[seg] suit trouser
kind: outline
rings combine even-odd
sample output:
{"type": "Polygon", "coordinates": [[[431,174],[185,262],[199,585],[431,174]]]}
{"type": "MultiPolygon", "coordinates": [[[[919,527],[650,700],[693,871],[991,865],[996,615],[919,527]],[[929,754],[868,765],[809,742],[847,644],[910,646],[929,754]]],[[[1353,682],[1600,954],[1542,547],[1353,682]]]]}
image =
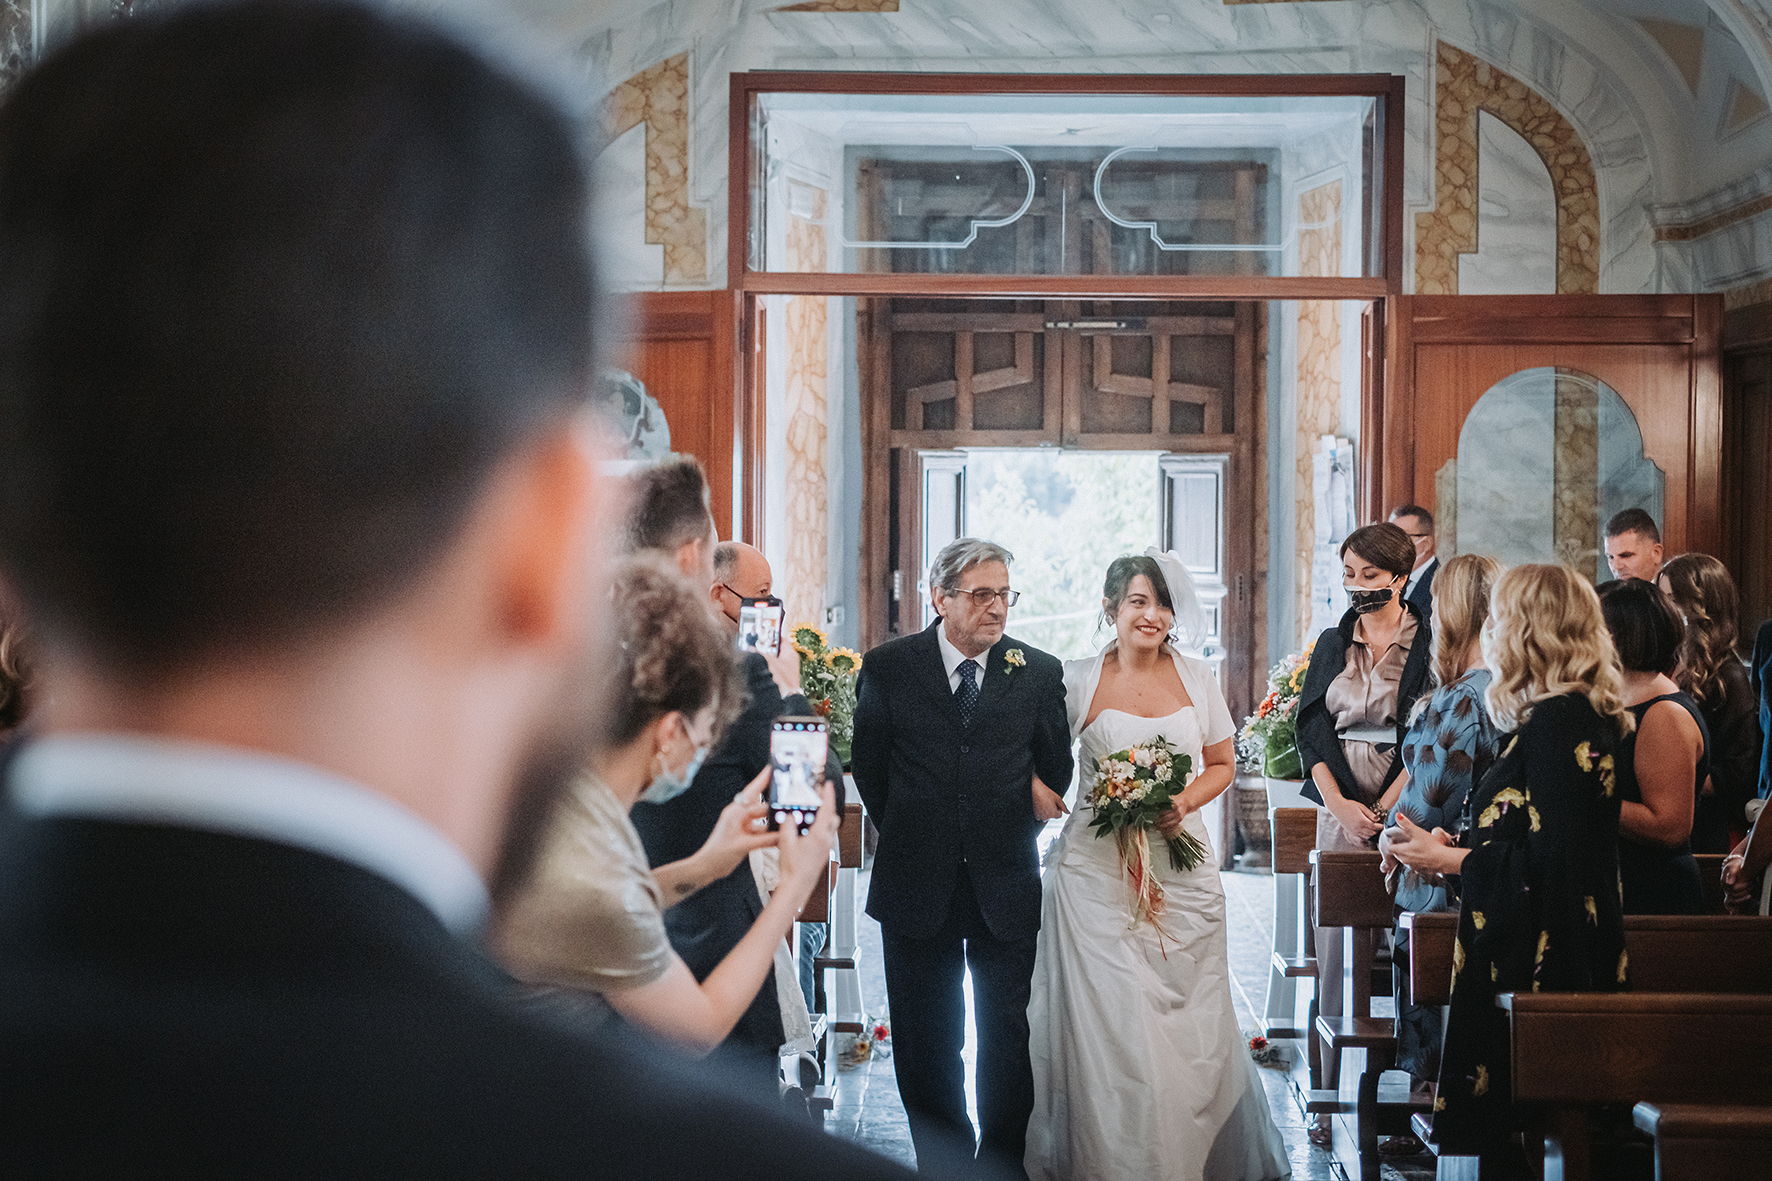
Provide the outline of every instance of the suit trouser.
{"type": "Polygon", "coordinates": [[[963,865],[945,923],[931,938],[908,938],[883,929],[883,959],[890,1006],[895,1072],[921,1169],[962,1174],[975,1149],[964,1093],[964,971],[971,967],[978,1041],[976,1089],[981,1132],[976,1149],[980,1163],[1021,1177],[1027,1126],[1034,1103],[1027,1014],[1037,937],[1006,941],[993,935],[981,915],[968,873],[963,865]]]}

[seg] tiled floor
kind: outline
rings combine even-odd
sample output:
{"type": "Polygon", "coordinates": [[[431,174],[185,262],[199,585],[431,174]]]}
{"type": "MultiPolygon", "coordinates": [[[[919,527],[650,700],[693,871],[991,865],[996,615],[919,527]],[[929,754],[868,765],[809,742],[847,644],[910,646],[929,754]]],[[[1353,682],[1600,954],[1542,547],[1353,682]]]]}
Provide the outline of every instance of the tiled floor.
{"type": "MultiPolygon", "coordinates": [[[[1241,1027],[1256,1028],[1265,1005],[1268,965],[1272,947],[1273,877],[1260,871],[1227,873],[1223,877],[1227,897],[1228,950],[1233,987],[1233,1001],[1241,1027]]],[[[911,1166],[915,1157],[890,1058],[875,1056],[854,1068],[837,1072],[834,1109],[826,1127],[911,1166]]],[[[1328,1153],[1309,1144],[1305,1120],[1285,1071],[1265,1070],[1259,1072],[1268,1094],[1269,1105],[1288,1150],[1295,1181],[1311,1181],[1342,1177],[1328,1153]]],[[[869,1013],[889,1020],[881,962],[879,925],[862,916],[862,994],[869,1013]]],[[[1386,1164],[1384,1181],[1412,1181],[1433,1176],[1431,1158],[1407,1161],[1401,1171],[1386,1164]]],[[[865,871],[856,897],[866,898],[865,871]]]]}

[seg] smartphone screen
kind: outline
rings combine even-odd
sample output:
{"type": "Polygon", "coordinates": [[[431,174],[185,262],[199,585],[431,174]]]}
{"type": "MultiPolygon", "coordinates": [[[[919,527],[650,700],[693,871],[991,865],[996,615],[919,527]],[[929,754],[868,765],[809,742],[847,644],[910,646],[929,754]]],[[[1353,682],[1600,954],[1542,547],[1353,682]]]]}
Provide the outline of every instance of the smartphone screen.
{"type": "Polygon", "coordinates": [[[769,829],[778,831],[784,824],[793,823],[802,834],[810,828],[822,800],[821,792],[827,760],[828,730],[824,719],[814,716],[787,716],[774,719],[771,738],[772,775],[767,799],[769,829]]]}
{"type": "Polygon", "coordinates": [[[741,599],[736,647],[741,651],[780,654],[785,609],[780,600],[772,598],[741,599]]]}

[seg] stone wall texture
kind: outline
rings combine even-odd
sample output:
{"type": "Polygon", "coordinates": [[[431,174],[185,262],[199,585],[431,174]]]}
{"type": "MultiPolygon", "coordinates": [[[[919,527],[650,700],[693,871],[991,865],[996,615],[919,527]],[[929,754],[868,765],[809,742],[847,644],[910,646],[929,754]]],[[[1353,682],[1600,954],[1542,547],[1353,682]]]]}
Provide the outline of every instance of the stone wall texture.
{"type": "Polygon", "coordinates": [[[666,285],[704,283],[708,280],[706,212],[691,203],[689,193],[689,61],[687,51],[653,65],[616,87],[605,100],[604,127],[611,140],[639,124],[645,124],[645,205],[646,243],[663,246],[666,285]]]}
{"type": "MultiPolygon", "coordinates": [[[[1297,433],[1295,499],[1297,552],[1304,556],[1298,565],[1296,590],[1301,631],[1298,642],[1307,640],[1311,619],[1311,555],[1315,544],[1314,481],[1313,459],[1323,435],[1339,433],[1341,417],[1341,307],[1337,301],[1301,301],[1298,305],[1297,350],[1297,433]]],[[[1343,186],[1339,179],[1300,194],[1297,221],[1302,228],[1298,236],[1299,274],[1302,278],[1340,275],[1343,186]]]]}
{"type": "Polygon", "coordinates": [[[1594,165],[1586,147],[1568,120],[1531,87],[1484,61],[1444,42],[1436,43],[1434,210],[1416,215],[1416,294],[1458,294],[1459,255],[1478,251],[1478,111],[1486,111],[1511,127],[1530,143],[1550,171],[1557,204],[1557,293],[1598,293],[1600,249],[1600,206],[1594,165]]]}
{"type": "MultiPolygon", "coordinates": [[[[823,626],[823,593],[828,561],[828,477],[827,473],[828,385],[827,299],[822,296],[797,296],[786,299],[785,319],[787,376],[785,385],[786,441],[786,570],[779,572],[775,583],[790,625],[804,621],[823,626]]],[[[828,270],[828,243],[824,223],[829,195],[823,190],[791,179],[787,183],[804,191],[789,201],[789,209],[805,209],[810,216],[788,215],[785,246],[787,269],[797,272],[822,272],[828,270]]]]}

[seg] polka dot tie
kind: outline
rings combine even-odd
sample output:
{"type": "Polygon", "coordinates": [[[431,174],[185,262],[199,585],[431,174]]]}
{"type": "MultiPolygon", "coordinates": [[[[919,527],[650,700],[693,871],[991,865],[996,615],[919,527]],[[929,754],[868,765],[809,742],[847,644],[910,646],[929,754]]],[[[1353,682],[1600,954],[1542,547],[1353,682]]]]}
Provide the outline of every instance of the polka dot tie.
{"type": "Polygon", "coordinates": [[[974,712],[980,693],[976,678],[980,667],[973,659],[965,659],[957,667],[961,679],[955,694],[963,726],[967,728],[971,726],[974,712]]]}

